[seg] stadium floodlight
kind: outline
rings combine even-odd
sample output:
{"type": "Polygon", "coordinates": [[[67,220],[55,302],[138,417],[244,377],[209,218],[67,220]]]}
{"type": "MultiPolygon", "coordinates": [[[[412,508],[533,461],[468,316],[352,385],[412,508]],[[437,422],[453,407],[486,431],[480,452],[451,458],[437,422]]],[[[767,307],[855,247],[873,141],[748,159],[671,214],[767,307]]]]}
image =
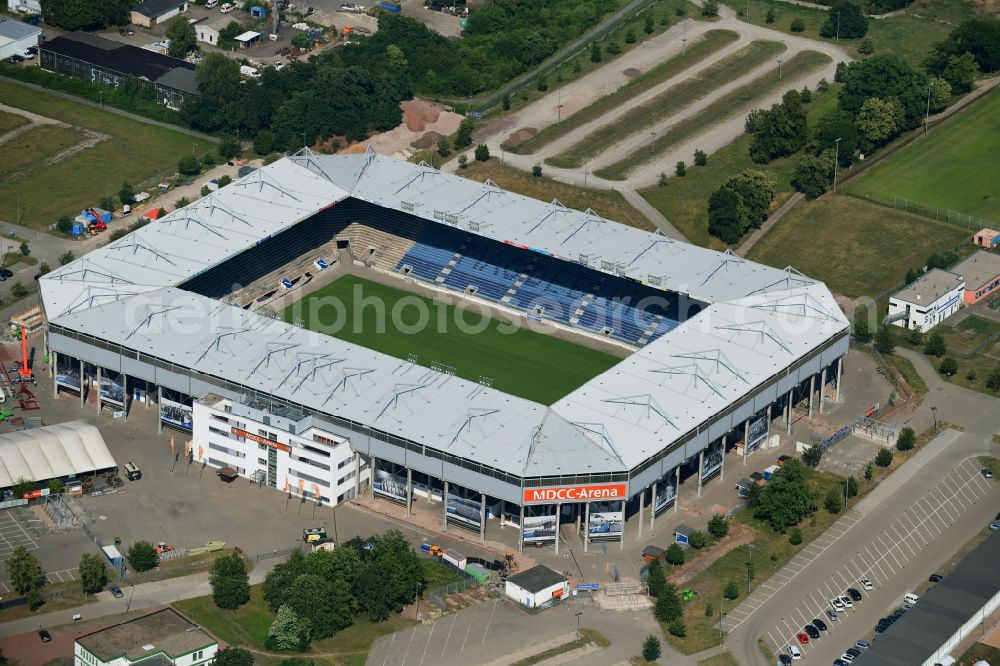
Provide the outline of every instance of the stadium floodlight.
{"type": "Polygon", "coordinates": [[[113,302],[121,299],[130,297],[138,294],[140,292],[125,291],[107,288],[88,286],[84,293],[79,296],[73,303],[57,316],[72,314],[79,310],[85,310],[100,303],[113,302]]]}
{"type": "Polygon", "coordinates": [[[693,378],[696,386],[701,382],[711,391],[717,396],[721,398],[725,397],[720,388],[705,373],[697,362],[693,362],[686,364],[651,369],[650,372],[672,376],[681,375],[689,376],[693,378]]]}
{"type": "Polygon", "coordinates": [[[652,414],[659,416],[665,423],[677,429],[676,425],[667,414],[665,410],[661,407],[651,394],[645,394],[616,398],[604,399],[602,402],[643,407],[646,412],[646,418],[650,418],[652,414]]]}
{"type": "Polygon", "coordinates": [[[165,314],[168,312],[179,309],[182,306],[167,306],[154,310],[150,310],[147,314],[125,337],[127,341],[141,329],[149,325],[154,317],[165,314]]]}
{"type": "Polygon", "coordinates": [[[736,368],[736,365],[725,356],[720,349],[713,349],[704,351],[683,353],[672,355],[676,358],[680,358],[695,361],[707,361],[715,365],[717,372],[720,367],[729,371],[732,375],[746,383],[746,380],[736,368]]]}
{"type": "Polygon", "coordinates": [[[743,324],[727,326],[723,326],[715,327],[719,330],[727,330],[739,332],[747,332],[759,335],[762,341],[766,338],[770,339],[787,353],[792,354],[791,350],[783,341],[780,337],[773,332],[767,322],[760,320],[743,324]]]}
{"type": "Polygon", "coordinates": [[[462,420],[449,444],[454,444],[459,438],[463,432],[467,430],[471,431],[474,420],[486,417],[499,412],[501,410],[494,408],[484,408],[474,407],[467,410],[463,420],[462,420]]]}
{"type": "Polygon", "coordinates": [[[396,383],[392,391],[392,395],[373,420],[376,421],[383,416],[390,407],[397,407],[400,397],[412,394],[428,386],[425,384],[400,384],[396,383]]]}
{"type": "Polygon", "coordinates": [[[250,331],[251,329],[247,328],[219,327],[215,337],[195,362],[200,363],[211,351],[219,349],[224,338],[235,337],[239,335],[250,331]]]}
{"type": "Polygon", "coordinates": [[[286,188],[275,182],[275,180],[272,176],[268,175],[262,170],[258,169],[250,175],[245,178],[240,180],[233,184],[236,187],[247,187],[254,185],[258,185],[258,192],[262,192],[265,185],[270,187],[279,192],[283,196],[287,196],[301,203],[301,199],[295,196],[286,188]]]}
{"type": "Polygon", "coordinates": [[[283,353],[299,346],[301,343],[290,343],[269,341],[265,344],[267,350],[253,369],[249,371],[248,376],[255,374],[259,370],[261,366],[269,366],[271,358],[274,354],[283,353]]]}
{"type": "Polygon", "coordinates": [[[152,248],[139,240],[135,240],[134,235],[129,235],[114,244],[108,246],[108,251],[122,251],[131,249],[133,255],[137,255],[142,251],[149,253],[155,259],[163,260],[173,266],[178,265],[163,253],[152,248]]]}

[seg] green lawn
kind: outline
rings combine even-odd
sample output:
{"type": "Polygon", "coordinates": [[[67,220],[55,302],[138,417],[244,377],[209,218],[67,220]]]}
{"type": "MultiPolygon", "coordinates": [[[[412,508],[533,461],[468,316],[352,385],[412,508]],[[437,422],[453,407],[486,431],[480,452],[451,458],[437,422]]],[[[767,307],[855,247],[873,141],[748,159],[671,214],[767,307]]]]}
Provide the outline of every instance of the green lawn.
{"type": "MultiPolygon", "coordinates": [[[[951,383],[990,395],[996,394],[986,386],[986,381],[992,369],[1000,367],[1000,341],[993,337],[1000,333],[1000,323],[975,315],[969,315],[957,323],[945,322],[935,327],[934,332],[939,333],[943,336],[948,356],[955,357],[957,364],[957,372],[945,379],[951,383]]],[[[922,353],[923,345],[915,345],[910,342],[906,333],[893,327],[897,346],[913,349],[922,353]]],[[[941,364],[941,359],[928,356],[928,361],[937,369],[941,364]]],[[[887,361],[895,365],[897,361],[909,362],[894,355],[887,357],[887,361]]],[[[910,381],[903,368],[899,368],[901,372],[910,381]]],[[[925,384],[922,389],[921,394],[927,391],[925,384]]]]}
{"type": "MultiPolygon", "coordinates": [[[[173,604],[179,611],[227,643],[257,650],[264,650],[270,624],[274,621],[274,616],[263,597],[260,584],[251,587],[251,600],[234,611],[217,608],[210,595],[177,601],[173,604]]],[[[352,663],[363,664],[372,644],[378,637],[412,626],[413,622],[393,613],[385,623],[372,623],[363,615],[357,616],[353,625],[329,638],[313,642],[308,652],[302,654],[307,658],[312,654],[337,655],[336,661],[322,663],[352,663]]]]}
{"type": "Polygon", "coordinates": [[[173,174],[179,159],[194,150],[198,155],[208,151],[209,143],[175,131],[145,124],[69,100],[53,96],[11,82],[0,82],[0,103],[37,113],[75,125],[110,134],[110,138],[65,160],[18,178],[0,183],[0,218],[15,220],[18,190],[20,194],[22,221],[28,227],[45,229],[63,214],[74,214],[86,206],[93,206],[107,193],[114,194],[126,179],[135,184],[173,174]]]}
{"type": "Polygon", "coordinates": [[[439,587],[462,581],[463,577],[454,569],[443,564],[435,558],[423,557],[420,560],[423,567],[426,584],[425,590],[432,590],[439,587]]]}
{"type": "Polygon", "coordinates": [[[47,158],[81,141],[84,137],[83,133],[77,129],[53,125],[39,125],[23,132],[2,144],[5,158],[0,164],[0,182],[19,172],[29,170],[33,171],[41,167],[41,163],[47,158]]]}
{"type": "Polygon", "coordinates": [[[776,72],[759,76],[734,91],[724,99],[703,112],[679,122],[669,129],[665,136],[657,139],[654,146],[651,142],[639,147],[624,159],[595,171],[595,175],[612,180],[624,180],[632,169],[655,158],[694,136],[704,132],[734,115],[743,113],[761,99],[788,87],[788,82],[825,66],[831,61],[827,55],[813,51],[802,51],[783,63],[783,78],[778,78],[776,72]]]}
{"type": "Polygon", "coordinates": [[[428,366],[437,363],[454,367],[456,375],[476,382],[482,376],[492,377],[492,386],[502,391],[546,404],[550,404],[617,363],[619,359],[563,340],[524,329],[508,332],[509,326],[492,320],[475,309],[458,316],[466,328],[480,331],[458,331],[455,307],[435,304],[429,299],[352,276],[345,276],[287,309],[284,314],[286,321],[294,321],[296,308],[301,310],[305,327],[400,358],[416,355],[418,363],[428,366]],[[354,305],[359,297],[385,302],[384,332],[378,332],[381,319],[376,307],[366,306],[359,317],[354,305]],[[327,306],[311,317],[309,302],[317,303],[319,299],[333,299],[344,304],[345,319],[339,323],[336,308],[327,306]],[[438,321],[445,321],[446,331],[438,332],[438,321]],[[416,332],[402,332],[399,328],[413,328],[416,332]],[[397,307],[399,301],[407,303],[406,307],[397,307]],[[426,325],[420,326],[422,314],[426,325]]]}
{"type": "Polygon", "coordinates": [[[542,176],[536,178],[529,173],[502,163],[494,156],[488,162],[471,161],[466,169],[457,172],[463,177],[482,182],[489,179],[506,190],[544,201],[556,199],[569,208],[584,211],[590,208],[603,217],[617,222],[653,232],[655,228],[644,215],[627,202],[618,191],[587,189],[542,176]]]}
{"type": "Polygon", "coordinates": [[[681,73],[722,48],[738,39],[738,34],[728,30],[713,30],[704,34],[702,39],[694,43],[682,54],[678,54],[659,64],[628,82],[616,91],[601,97],[588,106],[567,117],[558,124],[548,126],[533,137],[517,146],[517,152],[530,153],[575,129],[612,111],[628,100],[681,73]]]}
{"type": "Polygon", "coordinates": [[[657,116],[662,119],[677,113],[692,103],[709,95],[718,88],[743,78],[749,72],[778,56],[786,48],[781,43],[772,41],[756,41],[727,56],[626,112],[614,120],[589,133],[587,137],[558,154],[545,160],[548,165],[564,168],[575,168],[594,158],[613,146],[636,134],[649,132],[651,124],[657,116]]]}
{"type": "MultiPolygon", "coordinates": [[[[935,42],[943,40],[951,30],[949,26],[933,19],[938,18],[958,24],[965,16],[971,15],[972,4],[961,0],[919,0],[911,3],[912,13],[921,14],[925,19],[910,15],[870,21],[867,37],[872,40],[876,53],[890,52],[907,61],[912,66],[920,68],[935,42]]],[[[837,43],[856,59],[864,57],[857,51],[862,39],[840,39],[820,37],[819,30],[827,18],[827,12],[775,0],[757,0],[750,3],[750,22],[787,33],[832,43],[837,43]],[[804,33],[792,33],[790,27],[794,19],[801,19],[805,25],[804,33]],[[775,22],[767,25],[765,21],[768,9],[774,9],[775,22]]],[[[722,0],[743,17],[747,6],[746,0],[722,0]]]]}
{"type": "MultiPolygon", "coordinates": [[[[730,177],[746,169],[755,169],[770,172],[776,180],[776,193],[771,210],[778,208],[790,197],[794,190],[791,183],[796,156],[782,158],[765,165],[755,164],[749,159],[749,149],[753,139],[750,135],[744,135],[729,145],[710,155],[706,167],[689,166],[686,177],[680,178],[670,178],[666,187],[655,186],[639,192],[645,199],[662,213],[694,244],[721,250],[727,247],[721,240],[708,234],[708,201],[711,195],[730,177]]],[[[809,123],[813,125],[820,116],[836,107],[838,86],[834,85],[826,93],[813,93],[812,101],[807,107],[809,123]]]]}
{"type": "Polygon", "coordinates": [[[958,659],[958,664],[972,664],[981,661],[988,663],[1000,663],[1000,649],[981,643],[976,643],[958,659]]]}
{"type": "Polygon", "coordinates": [[[949,209],[995,222],[1000,220],[1000,180],[996,176],[997,156],[1000,152],[1000,92],[993,90],[925,137],[921,137],[884,159],[850,182],[848,189],[850,193],[891,205],[896,197],[912,199],[928,206],[949,209]]]}
{"type": "Polygon", "coordinates": [[[909,268],[923,264],[931,253],[952,249],[965,239],[965,232],[954,226],[886,208],[849,196],[828,194],[815,201],[804,201],[789,212],[749,251],[748,258],[769,265],[781,267],[791,265],[809,276],[823,281],[835,292],[853,297],[872,296],[902,280],[909,268]]]}
{"type": "Polygon", "coordinates": [[[698,666],[740,666],[734,656],[730,652],[725,652],[718,655],[701,660],[698,662],[698,666]]]}
{"type": "Polygon", "coordinates": [[[28,119],[20,115],[0,111],[0,136],[12,130],[22,126],[28,123],[28,119]]]}

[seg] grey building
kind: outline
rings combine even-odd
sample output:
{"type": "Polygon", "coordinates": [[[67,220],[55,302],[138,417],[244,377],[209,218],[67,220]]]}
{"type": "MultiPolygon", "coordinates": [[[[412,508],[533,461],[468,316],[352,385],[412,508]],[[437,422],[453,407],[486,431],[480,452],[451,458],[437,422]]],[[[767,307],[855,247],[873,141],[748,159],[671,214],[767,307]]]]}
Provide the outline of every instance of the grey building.
{"type": "Polygon", "coordinates": [[[152,92],[157,102],[173,109],[179,109],[185,100],[198,94],[198,88],[193,64],[138,47],[109,40],[90,33],[79,31],[48,41],[40,47],[40,66],[46,70],[114,88],[133,83],[152,92]]]}

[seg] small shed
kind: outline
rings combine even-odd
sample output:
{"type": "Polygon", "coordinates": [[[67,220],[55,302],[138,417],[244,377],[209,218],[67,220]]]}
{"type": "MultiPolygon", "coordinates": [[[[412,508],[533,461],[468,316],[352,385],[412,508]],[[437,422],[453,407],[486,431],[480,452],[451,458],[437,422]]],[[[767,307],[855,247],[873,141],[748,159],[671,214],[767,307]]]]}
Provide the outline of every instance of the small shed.
{"type": "Polygon", "coordinates": [[[112,220],[112,216],[110,212],[99,208],[90,208],[81,212],[80,216],[92,222],[100,221],[106,223],[110,223],[112,220]]]}
{"type": "Polygon", "coordinates": [[[464,570],[468,563],[466,557],[453,549],[450,548],[443,551],[442,555],[442,559],[460,570],[464,570]]]}
{"type": "Polygon", "coordinates": [[[267,9],[262,6],[251,6],[250,9],[250,14],[252,18],[265,19],[267,14],[267,9]]]}
{"type": "Polygon", "coordinates": [[[645,562],[651,562],[664,556],[664,549],[652,545],[648,545],[643,549],[642,557],[645,562]]]}
{"type": "Polygon", "coordinates": [[[122,555],[114,545],[107,545],[102,548],[103,553],[114,568],[117,569],[121,567],[123,560],[122,555]]]}
{"type": "Polygon", "coordinates": [[[152,221],[159,219],[164,213],[163,208],[153,208],[142,215],[142,218],[152,221]]]}
{"type": "Polygon", "coordinates": [[[235,37],[234,39],[238,44],[240,49],[247,49],[255,45],[259,41],[261,34],[253,31],[247,31],[235,37]]]}
{"type": "Polygon", "coordinates": [[[536,608],[549,606],[568,595],[568,583],[565,577],[542,565],[537,565],[531,568],[508,577],[505,583],[505,593],[507,597],[529,608],[536,608]]]}
{"type": "Polygon", "coordinates": [[[694,531],[694,529],[684,524],[680,524],[674,531],[674,541],[679,544],[688,546],[690,534],[694,531]]]}
{"type": "Polygon", "coordinates": [[[482,565],[472,563],[466,566],[465,571],[467,573],[477,580],[482,585],[489,584],[492,580],[492,573],[482,565]]]}
{"type": "Polygon", "coordinates": [[[973,240],[974,244],[980,247],[988,249],[996,248],[1000,243],[1000,231],[985,228],[976,233],[973,240]]]}

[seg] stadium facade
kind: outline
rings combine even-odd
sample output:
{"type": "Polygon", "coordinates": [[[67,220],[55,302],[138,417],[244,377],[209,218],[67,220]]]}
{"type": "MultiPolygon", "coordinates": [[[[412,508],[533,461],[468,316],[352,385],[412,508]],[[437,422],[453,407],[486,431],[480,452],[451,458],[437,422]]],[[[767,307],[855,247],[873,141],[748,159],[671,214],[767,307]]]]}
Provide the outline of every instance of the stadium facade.
{"type": "MultiPolygon", "coordinates": [[[[303,427],[349,443],[355,471],[350,497],[373,491],[409,506],[414,494],[442,501],[442,522],[482,531],[492,515],[521,526],[524,541],[554,541],[553,517],[569,510],[584,521],[586,539],[622,540],[625,515],[654,516],[674,504],[682,472],[702,483],[724,472],[724,451],[738,445],[746,456],[767,439],[774,421],[789,428],[795,407],[821,410],[826,386],[833,385],[838,397],[843,355],[848,351],[849,325],[826,286],[789,268],[780,270],[605,220],[591,211],[580,212],[507,192],[490,182],[480,183],[376,154],[321,156],[306,151],[287,157],[41,278],[40,287],[49,324],[47,344],[56,367],[56,390],[98,391],[98,408],[155,398],[168,425],[192,430],[191,456],[206,449],[192,404],[208,396],[225,399],[260,423],[282,423],[293,453],[303,427]],[[630,356],[551,405],[541,405],[453,375],[447,368],[428,368],[283,322],[257,310],[284,285],[296,289],[336,253],[346,246],[355,261],[439,289],[630,347],[630,356]],[[274,285],[261,297],[240,287],[254,282],[274,285]]],[[[248,464],[243,473],[288,488],[269,466],[248,464]]],[[[259,446],[255,442],[230,431],[225,437],[239,446],[259,446]]],[[[345,493],[320,492],[314,499],[335,504],[345,493]]],[[[311,490],[291,484],[290,492],[312,497],[311,490]]]]}

